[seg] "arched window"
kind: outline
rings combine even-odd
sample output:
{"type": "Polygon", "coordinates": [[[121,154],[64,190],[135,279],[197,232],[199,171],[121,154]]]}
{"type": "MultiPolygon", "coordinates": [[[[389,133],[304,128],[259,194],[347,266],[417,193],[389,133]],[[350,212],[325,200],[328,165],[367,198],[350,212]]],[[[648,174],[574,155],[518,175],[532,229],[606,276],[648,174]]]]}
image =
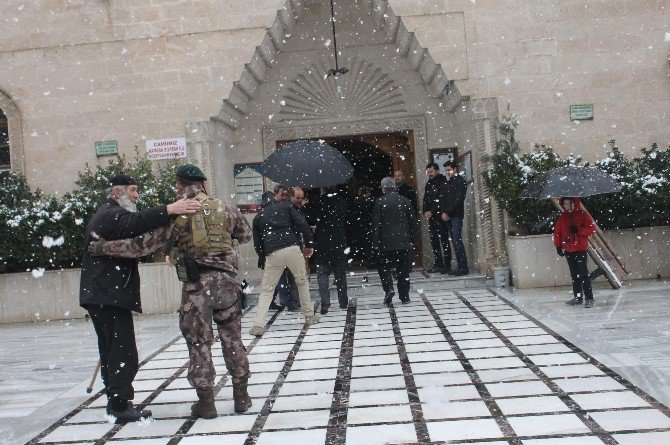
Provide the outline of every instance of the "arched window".
{"type": "Polygon", "coordinates": [[[5,170],[11,168],[10,150],[9,141],[9,127],[7,117],[1,108],[0,110],[0,170],[5,170]]]}
{"type": "Polygon", "coordinates": [[[24,174],[25,169],[24,162],[22,135],[22,119],[18,108],[16,104],[7,93],[0,89],[0,172],[11,169],[18,173],[24,174]]]}

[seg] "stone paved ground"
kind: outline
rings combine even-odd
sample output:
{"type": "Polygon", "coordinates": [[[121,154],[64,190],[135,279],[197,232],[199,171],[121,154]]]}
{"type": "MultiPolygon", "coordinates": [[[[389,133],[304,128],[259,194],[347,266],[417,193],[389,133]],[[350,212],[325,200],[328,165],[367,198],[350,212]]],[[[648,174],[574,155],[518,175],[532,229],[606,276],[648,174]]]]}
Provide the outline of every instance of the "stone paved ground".
{"type": "MultiPolygon", "coordinates": [[[[670,444],[670,410],[639,389],[486,288],[459,291],[433,290],[413,294],[412,303],[388,309],[381,305],[379,295],[359,295],[346,311],[336,310],[323,317],[322,322],[307,329],[296,315],[281,313],[271,320],[268,332],[260,340],[244,335],[253,372],[249,388],[254,401],[253,409],[245,415],[232,415],[232,389],[226,376],[219,377],[217,401],[220,416],[214,420],[191,420],[188,410],[196,395],[185,379],[187,355],[183,340],[177,336],[143,364],[136,380],[136,402],[152,408],[155,420],[137,424],[113,425],[104,418],[104,399],[97,394],[28,443],[73,444],[199,445],[212,444],[303,444],[466,443],[555,445],[625,444],[670,444]]],[[[244,315],[245,333],[250,326],[252,313],[244,315]]],[[[223,371],[223,360],[216,350],[216,366],[223,371]]]]}

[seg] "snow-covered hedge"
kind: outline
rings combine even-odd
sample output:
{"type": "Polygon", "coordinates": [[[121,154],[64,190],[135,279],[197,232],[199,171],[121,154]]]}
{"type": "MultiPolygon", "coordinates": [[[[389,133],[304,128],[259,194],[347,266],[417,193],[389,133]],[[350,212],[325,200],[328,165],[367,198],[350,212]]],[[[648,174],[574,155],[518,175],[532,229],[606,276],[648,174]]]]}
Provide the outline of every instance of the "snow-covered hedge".
{"type": "Polygon", "coordinates": [[[570,156],[561,159],[550,146],[536,145],[534,152],[519,154],[518,143],[515,138],[515,130],[518,125],[514,115],[508,114],[502,118],[499,127],[501,136],[494,153],[489,160],[491,167],[483,179],[492,196],[507,213],[515,227],[515,233],[526,234],[550,233],[559,211],[547,200],[520,199],[519,194],[532,179],[542,172],[558,167],[570,165],[581,165],[595,167],[608,173],[623,185],[621,192],[584,198],[584,203],[602,229],[619,229],[666,225],[670,223],[670,149],[659,150],[656,144],[649,148],[641,148],[641,155],[630,159],[623,155],[613,140],[609,142],[609,156],[594,163],[583,163],[581,158],[570,156]]]}
{"type": "Polygon", "coordinates": [[[86,167],[85,171],[79,172],[75,190],[60,197],[46,194],[39,190],[32,191],[28,185],[25,177],[13,171],[2,172],[0,178],[0,273],[32,271],[34,276],[39,277],[44,270],[80,267],[83,249],[84,231],[86,224],[95,211],[106,199],[108,179],[122,171],[138,180],[140,193],[139,208],[146,208],[174,200],[174,164],[154,172],[150,161],[138,157],[132,162],[122,156],[111,159],[107,166],[86,167]]]}

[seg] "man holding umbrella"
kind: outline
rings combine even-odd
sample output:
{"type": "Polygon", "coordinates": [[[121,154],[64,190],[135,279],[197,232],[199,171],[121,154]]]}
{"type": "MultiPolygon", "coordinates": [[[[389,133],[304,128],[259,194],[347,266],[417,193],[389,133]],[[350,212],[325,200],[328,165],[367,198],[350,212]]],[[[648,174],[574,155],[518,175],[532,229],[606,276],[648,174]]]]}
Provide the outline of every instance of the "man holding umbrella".
{"type": "MultiPolygon", "coordinates": [[[[600,170],[570,165],[572,166],[561,167],[542,173],[528,184],[519,196],[525,198],[545,199],[558,198],[562,212],[555,225],[553,239],[558,255],[566,257],[570,270],[573,286],[574,298],[566,303],[572,306],[581,305],[585,297],[585,307],[592,307],[594,303],[591,285],[591,279],[587,267],[587,253],[591,253],[596,261],[605,262],[594,249],[590,249],[589,238],[598,230],[595,222],[585,209],[582,209],[579,197],[583,197],[614,192],[621,189],[621,184],[600,170]]],[[[605,273],[611,284],[620,286],[620,279],[610,270],[605,273]]],[[[619,263],[626,274],[624,265],[619,263]]]]}
{"type": "Polygon", "coordinates": [[[594,221],[589,214],[580,208],[580,200],[576,197],[562,197],[559,202],[563,210],[555,225],[553,239],[558,255],[565,256],[569,266],[573,287],[574,298],[565,303],[571,306],[581,305],[584,301],[584,308],[591,308],[594,304],[593,293],[587,263],[588,237],[595,233],[594,221]]]}

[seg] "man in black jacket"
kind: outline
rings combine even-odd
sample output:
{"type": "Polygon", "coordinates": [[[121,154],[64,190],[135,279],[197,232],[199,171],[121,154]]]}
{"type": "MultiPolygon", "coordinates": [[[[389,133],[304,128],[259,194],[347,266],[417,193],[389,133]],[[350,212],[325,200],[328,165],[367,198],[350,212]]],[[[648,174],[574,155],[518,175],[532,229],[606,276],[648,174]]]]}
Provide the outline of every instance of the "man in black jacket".
{"type": "Polygon", "coordinates": [[[402,196],[408,199],[411,203],[413,209],[416,213],[418,211],[416,190],[407,184],[404,180],[404,172],[401,170],[396,170],[394,173],[394,179],[396,186],[397,193],[402,196]]]}
{"type": "Polygon", "coordinates": [[[379,249],[378,271],[385,295],[384,304],[390,306],[394,295],[393,286],[392,270],[396,269],[398,273],[397,284],[400,299],[403,304],[409,303],[410,276],[412,256],[412,245],[416,232],[416,222],[415,213],[410,201],[396,192],[394,178],[386,177],[381,182],[383,195],[375,201],[373,212],[372,233],[373,248],[379,249]]]}
{"type": "Polygon", "coordinates": [[[329,311],[330,303],[329,277],[331,272],[334,274],[338,297],[339,307],[346,310],[348,304],[346,270],[347,259],[345,251],[346,247],[346,220],[347,206],[345,198],[337,192],[335,187],[321,188],[321,195],[312,212],[310,223],[316,226],[314,255],[312,259],[316,269],[321,303],[320,313],[325,314],[329,311]]]}
{"type": "Polygon", "coordinates": [[[457,267],[456,276],[469,275],[468,265],[465,248],[462,239],[462,230],[464,215],[464,202],[467,190],[467,183],[463,177],[458,174],[458,165],[454,162],[445,162],[444,167],[448,180],[442,191],[440,198],[441,219],[447,224],[456,255],[457,267]]]}
{"type": "Polygon", "coordinates": [[[313,239],[311,230],[305,219],[291,202],[278,202],[275,198],[270,198],[262,205],[261,210],[254,219],[252,225],[254,245],[257,254],[265,256],[264,272],[254,324],[250,331],[250,335],[261,336],[265,333],[266,318],[275,288],[285,268],[291,271],[297,284],[300,303],[307,324],[312,324],[318,322],[318,315],[314,314],[310,298],[309,289],[303,257],[300,247],[304,241],[304,257],[309,258],[313,252],[313,239]]]}
{"type": "Polygon", "coordinates": [[[107,202],[99,208],[86,227],[85,249],[82,263],[80,289],[80,305],[88,311],[98,338],[102,378],[108,398],[107,413],[122,421],[134,421],[152,414],[148,411],[139,412],[130,401],[134,398],[133,380],[139,367],[132,315],[132,311],[142,313],[140,295],[140,279],[137,259],[106,256],[91,256],[87,246],[97,237],[112,240],[131,238],[162,226],[167,226],[170,221],[168,215],[195,212],[201,205],[193,200],[180,200],[172,204],[157,206],[137,213],[136,204],[139,197],[136,182],[128,176],[120,174],[111,179],[107,202]]]}
{"type": "Polygon", "coordinates": [[[429,178],[425,186],[423,202],[423,213],[429,222],[429,231],[433,253],[435,259],[434,266],[426,272],[433,273],[449,273],[451,268],[451,251],[449,243],[449,235],[447,226],[440,217],[439,208],[439,199],[442,189],[446,183],[446,178],[440,174],[440,168],[435,162],[427,164],[426,171],[429,178]]]}

